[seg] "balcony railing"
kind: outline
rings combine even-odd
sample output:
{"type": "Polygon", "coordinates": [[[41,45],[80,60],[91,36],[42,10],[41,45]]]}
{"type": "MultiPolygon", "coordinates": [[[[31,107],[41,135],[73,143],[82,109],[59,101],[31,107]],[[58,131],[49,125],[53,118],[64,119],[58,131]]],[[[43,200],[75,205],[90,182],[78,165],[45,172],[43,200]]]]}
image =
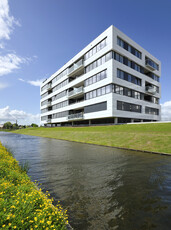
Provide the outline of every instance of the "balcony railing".
{"type": "Polygon", "coordinates": [[[68,67],[68,75],[70,76],[72,74],[77,72],[77,70],[80,70],[83,66],[84,68],[84,62],[82,58],[81,60],[80,60],[72,65],[69,69],[68,67]]]}
{"type": "Polygon", "coordinates": [[[47,123],[51,123],[51,119],[48,118],[46,121],[47,123]]]}
{"type": "Polygon", "coordinates": [[[153,94],[156,94],[157,90],[155,87],[151,86],[146,86],[146,92],[153,94]]]}
{"type": "Polygon", "coordinates": [[[68,96],[69,98],[74,96],[79,95],[84,93],[84,87],[82,86],[78,88],[76,88],[68,93],[68,96]]]}
{"type": "Polygon", "coordinates": [[[83,119],[84,114],[82,113],[84,112],[81,112],[79,113],[68,115],[68,120],[82,119],[83,119]]]}
{"type": "Polygon", "coordinates": [[[152,60],[148,59],[146,59],[145,63],[148,68],[153,71],[156,69],[159,69],[157,68],[157,64],[155,64],[152,60]]]}
{"type": "Polygon", "coordinates": [[[46,89],[47,91],[52,89],[52,84],[50,83],[48,83],[46,87],[46,89]]]}
{"type": "Polygon", "coordinates": [[[51,101],[49,101],[46,103],[46,107],[52,106],[51,105],[51,101]]]}

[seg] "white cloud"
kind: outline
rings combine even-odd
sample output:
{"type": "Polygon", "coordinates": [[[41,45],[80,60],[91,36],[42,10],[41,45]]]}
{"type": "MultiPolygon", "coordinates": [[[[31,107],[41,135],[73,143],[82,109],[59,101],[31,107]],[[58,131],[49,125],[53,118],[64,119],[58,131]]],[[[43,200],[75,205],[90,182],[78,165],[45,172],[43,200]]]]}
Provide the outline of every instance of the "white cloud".
{"type": "Polygon", "coordinates": [[[40,87],[41,83],[45,80],[44,79],[40,79],[33,81],[29,81],[31,80],[27,81],[21,78],[17,79],[23,82],[25,82],[31,85],[40,87]]]}
{"type": "Polygon", "coordinates": [[[9,85],[5,83],[0,83],[0,90],[8,87],[9,85]]]}
{"type": "Polygon", "coordinates": [[[14,54],[8,54],[5,56],[0,56],[0,76],[1,76],[11,73],[13,70],[18,69],[20,68],[20,64],[28,62],[27,61],[27,59],[25,58],[20,57],[14,54]]]}
{"type": "Polygon", "coordinates": [[[15,54],[15,51],[9,51],[5,50],[5,47],[4,40],[9,40],[10,38],[10,36],[13,30],[15,25],[16,25],[20,26],[19,22],[11,15],[10,14],[9,5],[8,0],[0,0],[0,47],[1,51],[3,48],[4,55],[0,55],[0,76],[2,76],[10,73],[17,69],[21,68],[21,64],[25,63],[29,63],[33,59],[28,57],[24,58],[19,56],[15,54]]]}
{"type": "Polygon", "coordinates": [[[163,104],[161,104],[161,120],[166,121],[171,121],[171,101],[168,101],[163,104]]]}
{"type": "Polygon", "coordinates": [[[2,123],[2,124],[8,121],[12,122],[10,123],[15,123],[17,119],[17,123],[20,124],[28,125],[32,123],[40,124],[40,114],[36,114],[36,115],[24,112],[25,111],[19,110],[10,110],[9,106],[5,106],[7,107],[0,109],[0,123],[2,123]]]}
{"type": "Polygon", "coordinates": [[[25,80],[21,78],[20,78],[17,80],[24,82],[25,82],[25,80]]]}
{"type": "Polygon", "coordinates": [[[34,86],[39,86],[40,88],[40,86],[44,80],[45,79],[39,79],[41,80],[32,81],[28,81],[28,83],[34,86]]]}
{"type": "Polygon", "coordinates": [[[9,7],[8,0],[0,0],[0,39],[5,39],[9,40],[10,39],[10,35],[13,30],[15,25],[20,25],[18,21],[12,16],[10,15],[9,11],[9,7]]]}

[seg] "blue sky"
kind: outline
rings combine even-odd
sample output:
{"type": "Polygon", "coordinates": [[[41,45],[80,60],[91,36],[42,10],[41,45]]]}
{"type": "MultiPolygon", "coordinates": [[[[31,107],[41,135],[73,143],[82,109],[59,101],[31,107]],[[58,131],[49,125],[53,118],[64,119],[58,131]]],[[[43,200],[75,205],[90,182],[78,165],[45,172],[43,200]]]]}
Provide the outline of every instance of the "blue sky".
{"type": "Polygon", "coordinates": [[[141,1],[133,0],[124,0],[120,1],[110,0],[88,0],[84,1],[76,0],[12,0],[0,0],[0,123],[9,120],[13,122],[15,118],[21,123],[39,122],[40,106],[40,91],[39,87],[41,80],[47,78],[56,71],[95,38],[112,24],[134,40],[140,45],[151,53],[162,62],[162,75],[161,79],[162,91],[162,97],[160,101],[162,105],[162,117],[166,120],[171,120],[171,95],[170,91],[171,83],[171,43],[171,0],[145,0],[141,1]]]}

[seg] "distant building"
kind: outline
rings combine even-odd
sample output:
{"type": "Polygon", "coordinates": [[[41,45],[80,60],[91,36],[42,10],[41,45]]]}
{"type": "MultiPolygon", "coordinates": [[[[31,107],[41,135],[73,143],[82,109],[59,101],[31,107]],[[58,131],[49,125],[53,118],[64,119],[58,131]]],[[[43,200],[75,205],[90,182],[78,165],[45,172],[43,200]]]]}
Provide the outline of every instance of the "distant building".
{"type": "Polygon", "coordinates": [[[160,121],[161,111],[159,100],[161,96],[161,87],[160,83],[161,69],[161,62],[119,30],[113,26],[111,26],[88,45],[48,79],[42,83],[41,90],[41,125],[51,125],[55,126],[59,125],[82,124],[121,123],[151,121],[160,121]]]}

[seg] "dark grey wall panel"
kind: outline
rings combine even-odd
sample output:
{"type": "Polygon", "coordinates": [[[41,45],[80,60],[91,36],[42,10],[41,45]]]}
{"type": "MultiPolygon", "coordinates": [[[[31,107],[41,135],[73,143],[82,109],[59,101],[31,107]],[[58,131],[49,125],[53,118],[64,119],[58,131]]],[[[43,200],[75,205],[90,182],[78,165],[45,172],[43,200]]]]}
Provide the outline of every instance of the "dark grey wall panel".
{"type": "Polygon", "coordinates": [[[107,110],[107,102],[101,102],[103,103],[93,104],[95,105],[86,106],[84,109],[84,113],[98,112],[99,111],[107,110]]]}

